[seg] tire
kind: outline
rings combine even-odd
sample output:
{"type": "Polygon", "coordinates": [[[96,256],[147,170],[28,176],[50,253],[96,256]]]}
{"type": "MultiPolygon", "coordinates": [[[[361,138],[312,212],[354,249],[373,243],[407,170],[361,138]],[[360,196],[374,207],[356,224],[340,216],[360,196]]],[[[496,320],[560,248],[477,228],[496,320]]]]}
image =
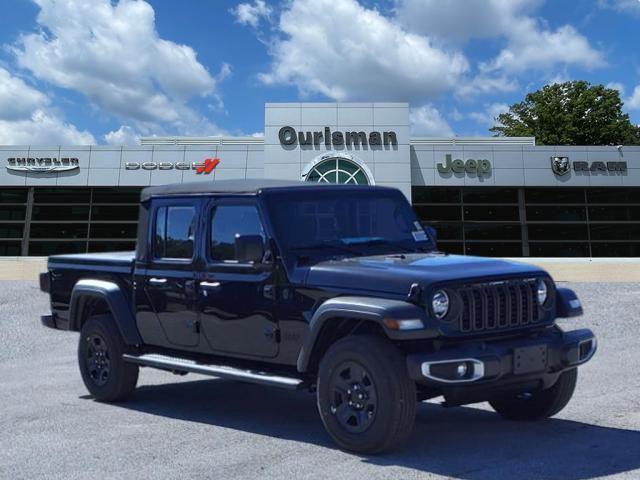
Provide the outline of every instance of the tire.
{"type": "Polygon", "coordinates": [[[409,436],[413,427],[417,403],[416,384],[408,378],[404,356],[388,341],[372,335],[356,335],[342,338],[330,347],[320,362],[317,387],[317,406],[324,427],[332,438],[342,449],[363,454],[374,454],[388,451],[402,444],[409,436]]]}
{"type": "Polygon", "coordinates": [[[78,349],[78,362],[83,381],[90,394],[98,401],[107,402],[114,402],[122,400],[129,396],[134,390],[138,379],[139,369],[137,365],[123,361],[122,355],[127,350],[120,333],[111,315],[102,315],[89,318],[81,328],[78,349]]]}
{"type": "Polygon", "coordinates": [[[536,392],[525,394],[511,395],[495,399],[489,402],[493,409],[503,417],[510,420],[525,421],[539,420],[553,416],[561,411],[569,402],[574,392],[577,380],[577,369],[574,368],[561,374],[555,384],[550,388],[536,392]]]}

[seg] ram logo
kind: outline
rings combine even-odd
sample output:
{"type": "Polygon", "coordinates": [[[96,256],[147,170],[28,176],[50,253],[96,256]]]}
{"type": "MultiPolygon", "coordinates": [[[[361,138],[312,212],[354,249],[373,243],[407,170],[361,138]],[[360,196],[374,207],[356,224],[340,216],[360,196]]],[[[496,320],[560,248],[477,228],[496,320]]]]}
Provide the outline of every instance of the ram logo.
{"type": "Polygon", "coordinates": [[[557,156],[553,156],[551,159],[551,163],[552,171],[557,175],[561,176],[567,174],[570,170],[570,166],[569,157],[557,156]]]}

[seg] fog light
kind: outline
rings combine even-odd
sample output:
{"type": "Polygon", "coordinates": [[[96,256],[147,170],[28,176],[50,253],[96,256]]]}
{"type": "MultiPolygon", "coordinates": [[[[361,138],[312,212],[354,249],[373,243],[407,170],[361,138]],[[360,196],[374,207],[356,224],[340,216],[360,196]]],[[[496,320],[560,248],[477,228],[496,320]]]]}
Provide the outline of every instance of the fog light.
{"type": "Polygon", "coordinates": [[[456,369],[456,374],[458,378],[462,378],[466,376],[468,369],[467,364],[465,363],[459,363],[456,369]]]}

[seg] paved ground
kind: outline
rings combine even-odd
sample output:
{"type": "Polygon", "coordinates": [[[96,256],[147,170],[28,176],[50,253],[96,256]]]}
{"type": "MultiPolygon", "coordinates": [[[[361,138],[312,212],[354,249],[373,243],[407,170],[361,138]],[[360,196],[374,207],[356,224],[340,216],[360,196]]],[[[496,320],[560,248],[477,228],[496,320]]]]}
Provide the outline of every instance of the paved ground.
{"type": "Polygon", "coordinates": [[[356,456],[336,450],[329,441],[316,414],[313,396],[189,375],[185,377],[144,369],[135,399],[119,405],[98,404],[87,396],[75,364],[76,335],[44,329],[39,324],[39,315],[48,310],[47,301],[34,282],[0,282],[0,479],[38,478],[135,478],[219,478],[226,479],[265,478],[392,479],[446,477],[474,480],[521,479],[587,479],[610,475],[616,478],[640,478],[640,341],[639,314],[640,284],[572,284],[582,297],[587,316],[563,322],[566,327],[590,326],[600,338],[600,350],[592,362],[583,368],[574,400],[557,418],[540,423],[522,424],[502,421],[483,404],[465,408],[445,409],[431,402],[420,406],[415,430],[409,444],[402,452],[379,457],[356,456]]]}

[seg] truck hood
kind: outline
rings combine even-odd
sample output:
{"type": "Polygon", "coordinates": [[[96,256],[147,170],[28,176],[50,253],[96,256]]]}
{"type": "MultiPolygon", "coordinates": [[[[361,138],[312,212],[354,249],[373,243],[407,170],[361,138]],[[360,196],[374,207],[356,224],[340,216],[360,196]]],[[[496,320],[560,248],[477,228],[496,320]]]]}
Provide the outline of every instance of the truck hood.
{"type": "Polygon", "coordinates": [[[307,286],[345,290],[364,290],[405,295],[412,283],[419,283],[424,289],[435,283],[462,281],[478,281],[531,276],[546,275],[545,271],[533,265],[491,258],[455,255],[447,255],[439,253],[386,255],[359,257],[320,262],[310,267],[305,280],[307,286]]]}

